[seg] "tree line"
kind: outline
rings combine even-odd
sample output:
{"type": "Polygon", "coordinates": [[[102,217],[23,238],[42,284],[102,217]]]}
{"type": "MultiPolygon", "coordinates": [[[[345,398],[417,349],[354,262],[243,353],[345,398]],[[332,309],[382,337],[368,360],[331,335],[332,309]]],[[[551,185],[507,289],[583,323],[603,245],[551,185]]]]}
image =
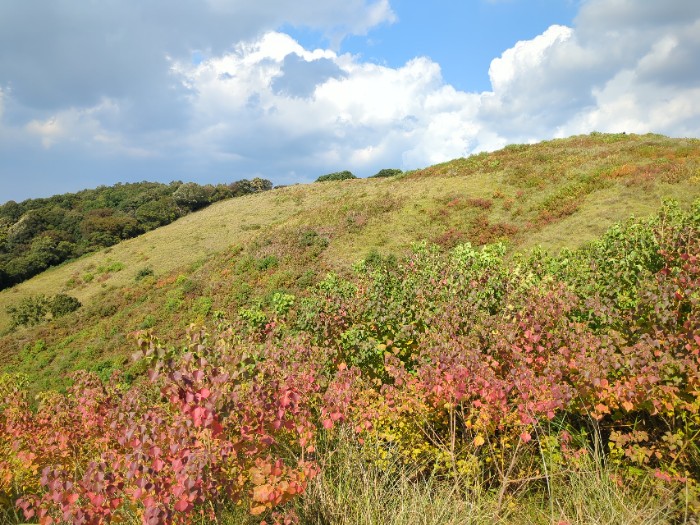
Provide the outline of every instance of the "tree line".
{"type": "Polygon", "coordinates": [[[47,198],[29,199],[19,203],[11,200],[0,206],[0,290],[15,285],[57,264],[115,244],[172,222],[178,218],[218,201],[272,189],[272,183],[267,179],[255,178],[251,180],[243,179],[229,184],[205,185],[189,182],[174,181],[168,184],[151,182],[126,183],[58,195],[47,198]]]}

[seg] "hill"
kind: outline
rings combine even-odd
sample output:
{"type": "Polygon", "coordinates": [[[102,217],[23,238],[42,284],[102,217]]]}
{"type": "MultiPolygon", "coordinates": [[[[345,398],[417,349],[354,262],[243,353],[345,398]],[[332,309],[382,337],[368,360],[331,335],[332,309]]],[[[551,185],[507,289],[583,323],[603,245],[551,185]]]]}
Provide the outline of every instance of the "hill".
{"type": "Polygon", "coordinates": [[[29,199],[22,202],[8,201],[0,206],[0,290],[21,282],[54,265],[106,247],[169,223],[179,217],[223,199],[272,189],[272,182],[261,179],[237,181],[228,185],[200,185],[193,183],[173,182],[169,184],[143,182],[101,187],[76,193],[69,193],[41,199],[29,199]]]}
{"type": "Polygon", "coordinates": [[[331,181],[281,189],[222,202],[146,234],[49,271],[0,294],[1,300],[29,313],[43,307],[45,295],[60,298],[37,325],[10,327],[0,341],[5,369],[0,378],[0,518],[15,524],[38,517],[42,523],[327,523],[445,523],[691,523],[700,510],[700,254],[699,141],[660,137],[595,134],[500,150],[384,179],[331,181]]]}
{"type": "Polygon", "coordinates": [[[478,245],[505,239],[513,252],[540,245],[552,251],[579,246],[603,233],[609,226],[632,215],[645,216],[658,210],[663,198],[673,198],[686,206],[700,195],[700,141],[654,136],[592,134],[530,145],[516,145],[393,177],[294,186],[222,201],[158,229],[45,272],[32,279],[0,293],[0,330],[7,332],[11,325],[6,309],[31,296],[65,294],[76,297],[84,306],[76,314],[29,329],[19,328],[3,336],[0,343],[5,370],[27,372],[40,387],[63,384],[66,372],[83,367],[100,371],[105,378],[111,370],[122,368],[130,351],[125,335],[141,328],[153,328],[160,333],[181,334],[190,322],[207,318],[215,312],[234,312],[257,302],[269,301],[274,291],[300,291],[322,278],[330,269],[346,273],[353,263],[371,253],[402,255],[415,241],[426,240],[446,248],[468,241],[478,245]]]}

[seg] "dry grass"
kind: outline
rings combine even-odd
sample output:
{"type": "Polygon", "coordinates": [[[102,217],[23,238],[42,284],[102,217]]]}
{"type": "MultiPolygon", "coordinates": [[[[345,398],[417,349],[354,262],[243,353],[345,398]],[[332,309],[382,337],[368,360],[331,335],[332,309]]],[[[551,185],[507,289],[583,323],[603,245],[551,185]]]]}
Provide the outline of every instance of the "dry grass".
{"type": "Polygon", "coordinates": [[[493,524],[514,525],[527,524],[538,525],[555,524],[580,525],[600,524],[621,525],[652,525],[674,523],[675,499],[669,494],[667,499],[648,490],[617,486],[611,479],[612,471],[591,458],[584,469],[549,480],[551,496],[538,496],[527,490],[510,496],[500,503],[494,491],[485,491],[476,480],[447,480],[432,476],[417,478],[413,470],[397,464],[379,468],[365,462],[361,448],[346,436],[342,436],[321,454],[322,473],[310,486],[298,505],[298,513],[304,525],[471,525],[493,524]]]}

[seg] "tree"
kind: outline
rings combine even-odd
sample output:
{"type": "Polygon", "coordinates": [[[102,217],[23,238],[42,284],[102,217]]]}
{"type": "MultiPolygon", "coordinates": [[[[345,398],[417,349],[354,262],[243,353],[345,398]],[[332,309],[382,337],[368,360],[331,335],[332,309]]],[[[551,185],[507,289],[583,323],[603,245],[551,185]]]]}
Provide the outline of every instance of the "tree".
{"type": "Polygon", "coordinates": [[[252,193],[253,193],[253,188],[251,182],[247,179],[242,179],[234,182],[229,185],[233,197],[238,197],[252,193]]]}
{"type": "Polygon", "coordinates": [[[390,169],[384,168],[386,169],[382,169],[378,172],[370,177],[371,178],[382,178],[395,176],[400,174],[403,173],[402,170],[398,169],[390,169]]]}
{"type": "Polygon", "coordinates": [[[16,222],[21,216],[23,212],[22,206],[13,200],[11,200],[0,206],[0,217],[8,218],[11,223],[16,222]]]}
{"type": "Polygon", "coordinates": [[[142,225],[144,230],[150,230],[163,225],[171,223],[181,215],[180,210],[174,198],[169,196],[147,202],[136,208],[135,215],[140,224],[142,225]]]}
{"type": "Polygon", "coordinates": [[[101,208],[88,211],[81,224],[81,229],[84,235],[93,246],[108,246],[116,243],[123,239],[126,239],[137,235],[141,230],[136,219],[122,212],[119,212],[109,208],[101,208]]]}
{"type": "Polygon", "coordinates": [[[234,182],[229,185],[233,197],[237,197],[249,194],[271,190],[273,186],[272,182],[266,179],[257,177],[250,180],[244,179],[234,182]]]}
{"type": "Polygon", "coordinates": [[[172,197],[178,205],[193,211],[201,208],[207,205],[211,202],[211,195],[213,191],[207,189],[207,188],[195,183],[184,183],[173,193],[172,197]]]}
{"type": "Polygon", "coordinates": [[[250,183],[252,187],[254,192],[259,192],[268,191],[272,189],[273,185],[271,181],[257,177],[251,180],[250,183]]]}
{"type": "Polygon", "coordinates": [[[354,179],[358,178],[351,172],[347,170],[344,171],[331,173],[318,177],[316,181],[317,182],[337,181],[350,179],[354,179]]]}

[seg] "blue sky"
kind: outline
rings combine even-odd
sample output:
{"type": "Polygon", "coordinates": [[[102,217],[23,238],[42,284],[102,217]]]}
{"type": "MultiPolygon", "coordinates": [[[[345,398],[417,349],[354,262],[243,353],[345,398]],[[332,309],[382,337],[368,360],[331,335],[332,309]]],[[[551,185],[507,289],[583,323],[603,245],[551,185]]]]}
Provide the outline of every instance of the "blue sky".
{"type": "MultiPolygon", "coordinates": [[[[553,24],[571,25],[577,11],[578,2],[573,0],[506,0],[496,1],[474,0],[435,0],[431,2],[412,0],[393,0],[391,6],[397,21],[379,25],[367,35],[350,35],[342,42],[341,49],[360,56],[365,60],[397,68],[416,56],[426,56],[440,64],[444,80],[458,89],[466,91],[484,91],[490,88],[488,69],[492,60],[518,41],[530,39],[540,34],[553,24]]],[[[329,44],[322,32],[300,28],[286,27],[288,33],[308,49],[329,44]]]]}
{"type": "Polygon", "coordinates": [[[0,1],[0,202],[44,196],[106,184],[145,180],[217,183],[261,176],[280,184],[311,181],[321,174],[346,169],[365,177],[385,167],[412,169],[514,143],[524,143],[594,131],[656,132],[678,137],[700,137],[700,2],[617,0],[323,0],[292,2],[281,0],[169,0],[85,2],[81,0],[0,1]]]}

